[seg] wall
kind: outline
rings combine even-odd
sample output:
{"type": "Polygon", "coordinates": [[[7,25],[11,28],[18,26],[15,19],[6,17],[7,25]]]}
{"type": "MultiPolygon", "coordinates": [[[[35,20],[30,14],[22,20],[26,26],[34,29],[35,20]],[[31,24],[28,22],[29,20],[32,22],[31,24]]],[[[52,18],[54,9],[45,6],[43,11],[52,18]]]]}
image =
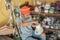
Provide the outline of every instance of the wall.
{"type": "MultiPolygon", "coordinates": [[[[18,1],[19,2],[19,5],[24,3],[25,1],[29,1],[30,4],[33,4],[33,0],[20,0],[18,1]]],[[[55,2],[55,0],[46,0],[47,3],[55,2]]],[[[12,0],[13,3],[13,5],[16,5],[16,2],[17,0],[12,0]]],[[[42,1],[42,0],[36,0],[36,1],[42,1]]],[[[43,1],[44,1],[44,0],[43,1]]]]}
{"type": "Polygon", "coordinates": [[[22,4],[26,1],[28,1],[30,5],[31,3],[32,5],[32,0],[18,0],[19,1],[15,0],[12,0],[14,6],[15,6],[17,5],[17,1],[20,6],[22,4]]]}
{"type": "Polygon", "coordinates": [[[55,0],[46,0],[47,3],[55,2],[55,0]]]}
{"type": "Polygon", "coordinates": [[[56,0],[36,0],[39,1],[46,1],[46,3],[56,2],[54,1],[56,0]]]}
{"type": "Polygon", "coordinates": [[[7,24],[8,20],[9,20],[8,13],[6,10],[5,4],[4,0],[0,0],[0,26],[1,26],[5,24],[7,24]]]}

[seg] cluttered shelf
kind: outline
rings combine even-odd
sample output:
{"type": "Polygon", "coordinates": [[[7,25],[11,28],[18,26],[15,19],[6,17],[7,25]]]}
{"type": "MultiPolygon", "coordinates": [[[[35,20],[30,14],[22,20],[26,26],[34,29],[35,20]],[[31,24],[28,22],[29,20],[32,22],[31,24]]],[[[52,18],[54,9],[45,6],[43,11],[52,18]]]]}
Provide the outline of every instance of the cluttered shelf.
{"type": "MultiPolygon", "coordinates": [[[[40,15],[51,17],[58,18],[60,18],[60,14],[55,13],[57,14],[51,14],[42,12],[40,13],[32,11],[31,14],[32,16],[37,15],[41,16],[40,15]]],[[[54,29],[54,26],[53,29],[48,28],[44,30],[47,32],[50,31],[48,32],[53,32],[60,33],[60,29],[54,29]]]]}

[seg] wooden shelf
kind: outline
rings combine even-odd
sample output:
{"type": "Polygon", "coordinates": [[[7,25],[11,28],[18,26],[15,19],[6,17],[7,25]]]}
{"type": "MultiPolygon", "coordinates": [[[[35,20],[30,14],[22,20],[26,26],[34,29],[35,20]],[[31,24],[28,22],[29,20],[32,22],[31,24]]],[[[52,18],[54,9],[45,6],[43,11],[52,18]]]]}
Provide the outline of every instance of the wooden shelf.
{"type": "Polygon", "coordinates": [[[55,14],[43,13],[44,12],[40,13],[32,12],[31,15],[39,15],[51,17],[60,18],[60,14],[55,13],[57,14],[55,14]]]}
{"type": "Polygon", "coordinates": [[[52,17],[56,17],[60,18],[60,14],[46,14],[46,16],[52,17]]]}
{"type": "Polygon", "coordinates": [[[50,29],[45,29],[45,31],[53,32],[60,33],[60,30],[50,29]]]}

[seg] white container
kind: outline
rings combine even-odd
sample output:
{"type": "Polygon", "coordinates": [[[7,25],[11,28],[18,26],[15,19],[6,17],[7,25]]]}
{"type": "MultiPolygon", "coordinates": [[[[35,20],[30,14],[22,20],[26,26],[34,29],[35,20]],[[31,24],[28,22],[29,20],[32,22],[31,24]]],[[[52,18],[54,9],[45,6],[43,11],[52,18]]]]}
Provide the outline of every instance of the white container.
{"type": "Polygon", "coordinates": [[[50,4],[46,4],[44,8],[45,9],[47,10],[50,9],[50,4]]]}
{"type": "Polygon", "coordinates": [[[43,30],[43,29],[40,24],[38,25],[37,25],[35,30],[35,34],[38,35],[42,34],[43,30]]]}
{"type": "Polygon", "coordinates": [[[44,10],[45,13],[48,13],[48,10],[44,10]]]}
{"type": "Polygon", "coordinates": [[[36,6],[34,11],[36,12],[39,12],[38,6],[37,8],[36,6]]]}

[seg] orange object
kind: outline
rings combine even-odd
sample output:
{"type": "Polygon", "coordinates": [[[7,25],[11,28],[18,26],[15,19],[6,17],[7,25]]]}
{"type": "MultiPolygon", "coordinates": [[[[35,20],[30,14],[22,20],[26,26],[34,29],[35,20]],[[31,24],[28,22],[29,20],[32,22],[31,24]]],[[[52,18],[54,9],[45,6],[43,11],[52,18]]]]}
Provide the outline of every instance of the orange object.
{"type": "Polygon", "coordinates": [[[25,7],[22,7],[20,11],[21,11],[21,14],[25,15],[26,14],[30,14],[30,10],[27,6],[23,6],[25,7]]]}

